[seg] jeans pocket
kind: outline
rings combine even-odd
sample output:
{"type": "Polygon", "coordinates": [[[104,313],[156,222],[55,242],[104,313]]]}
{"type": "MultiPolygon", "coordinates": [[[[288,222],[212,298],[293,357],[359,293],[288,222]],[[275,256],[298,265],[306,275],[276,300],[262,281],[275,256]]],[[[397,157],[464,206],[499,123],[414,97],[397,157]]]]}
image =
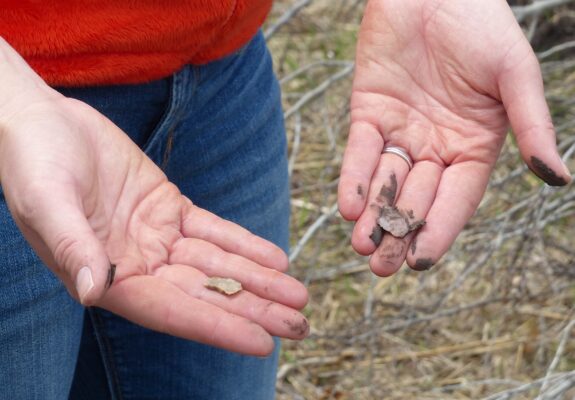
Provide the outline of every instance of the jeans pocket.
{"type": "Polygon", "coordinates": [[[181,119],[182,107],[191,100],[193,92],[193,84],[194,80],[192,67],[186,66],[183,69],[177,72],[170,77],[169,95],[164,107],[163,115],[149,134],[145,143],[143,144],[142,149],[146,155],[154,161],[159,167],[163,169],[168,161],[172,147],[174,131],[181,119]]]}

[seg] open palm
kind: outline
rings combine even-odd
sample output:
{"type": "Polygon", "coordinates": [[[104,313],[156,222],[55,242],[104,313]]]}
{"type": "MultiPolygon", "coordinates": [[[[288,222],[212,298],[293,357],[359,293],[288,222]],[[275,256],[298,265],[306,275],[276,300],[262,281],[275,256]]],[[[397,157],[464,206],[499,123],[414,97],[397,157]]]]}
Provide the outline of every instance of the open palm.
{"type": "Polygon", "coordinates": [[[287,268],[287,257],[279,248],[242,228],[193,205],[118,127],[88,106],[43,87],[32,95],[27,105],[3,115],[4,129],[0,142],[0,176],[6,198],[14,219],[36,252],[64,283],[72,295],[84,304],[103,307],[148,328],[247,354],[264,355],[273,351],[272,335],[300,340],[308,334],[308,321],[297,311],[307,303],[307,292],[299,282],[283,273],[287,268]],[[242,283],[244,289],[230,297],[203,286],[211,276],[232,278],[242,283]]]}
{"type": "Polygon", "coordinates": [[[405,259],[413,269],[428,269],[446,252],[479,204],[511,122],[522,156],[532,170],[550,185],[565,185],[570,177],[557,152],[553,127],[545,100],[538,62],[505,0],[463,1],[421,0],[370,0],[364,15],[358,45],[351,105],[351,128],[342,168],[339,190],[340,211],[345,218],[357,221],[352,238],[353,247],[361,254],[372,254],[370,265],[375,274],[385,276],[396,272],[405,259]],[[425,219],[426,225],[402,237],[383,234],[377,223],[382,207],[394,205],[415,221],[425,219]],[[396,155],[381,152],[385,146],[399,146],[407,150],[415,162],[410,172],[406,162],[396,155]]]}

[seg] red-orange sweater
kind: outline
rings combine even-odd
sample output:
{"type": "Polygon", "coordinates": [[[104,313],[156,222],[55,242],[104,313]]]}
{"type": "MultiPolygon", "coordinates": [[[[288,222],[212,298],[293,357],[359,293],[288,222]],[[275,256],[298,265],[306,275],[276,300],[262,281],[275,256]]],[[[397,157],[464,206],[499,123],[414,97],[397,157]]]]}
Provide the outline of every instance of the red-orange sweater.
{"type": "Polygon", "coordinates": [[[200,64],[208,62],[230,53],[242,46],[256,33],[270,10],[272,0],[0,0],[0,36],[4,37],[49,84],[73,86],[130,83],[140,83],[167,76],[174,72],[187,63],[200,64]]]}

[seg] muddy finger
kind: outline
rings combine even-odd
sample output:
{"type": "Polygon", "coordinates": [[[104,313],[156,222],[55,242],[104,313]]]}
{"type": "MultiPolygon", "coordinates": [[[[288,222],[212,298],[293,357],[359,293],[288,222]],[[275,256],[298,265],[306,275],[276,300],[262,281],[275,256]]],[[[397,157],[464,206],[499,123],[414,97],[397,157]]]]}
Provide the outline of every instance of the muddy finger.
{"type": "Polygon", "coordinates": [[[380,245],[370,258],[370,265],[373,272],[380,276],[390,276],[401,267],[409,251],[415,253],[417,245],[417,236],[420,231],[425,230],[425,219],[435,197],[443,168],[432,162],[423,161],[417,163],[407,177],[395,204],[393,207],[384,207],[378,222],[385,232],[380,245]]]}
{"type": "Polygon", "coordinates": [[[382,154],[367,195],[367,205],[363,212],[357,221],[352,236],[352,246],[359,254],[366,255],[372,254],[381,243],[383,236],[383,230],[377,222],[384,207],[389,207],[393,206],[398,194],[409,171],[407,163],[401,158],[393,154],[382,154]]]}
{"type": "Polygon", "coordinates": [[[417,236],[416,246],[408,253],[407,262],[412,268],[421,270],[431,268],[447,251],[477,208],[487,185],[491,169],[491,165],[475,162],[466,162],[449,166],[442,174],[437,193],[430,210],[427,214],[425,227],[417,236]]]}

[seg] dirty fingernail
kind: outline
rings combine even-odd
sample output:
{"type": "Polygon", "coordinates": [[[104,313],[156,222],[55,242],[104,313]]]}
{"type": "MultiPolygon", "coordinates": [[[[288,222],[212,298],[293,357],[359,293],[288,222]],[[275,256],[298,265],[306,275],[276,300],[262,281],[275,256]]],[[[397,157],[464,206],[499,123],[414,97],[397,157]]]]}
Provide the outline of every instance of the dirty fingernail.
{"type": "Polygon", "coordinates": [[[77,275],[75,284],[78,295],[82,304],[84,303],[85,298],[92,289],[94,285],[92,274],[90,268],[87,266],[83,266],[80,270],[77,275]]]}
{"type": "Polygon", "coordinates": [[[284,321],[284,322],[288,327],[292,333],[296,335],[300,338],[304,338],[308,336],[310,329],[309,323],[306,318],[302,318],[297,321],[285,320],[284,321]]]}
{"type": "Polygon", "coordinates": [[[562,177],[557,175],[556,172],[547,165],[540,159],[532,155],[531,160],[531,170],[546,183],[552,186],[563,186],[567,184],[567,181],[562,177]]]}
{"type": "Polygon", "coordinates": [[[416,260],[415,264],[413,267],[414,270],[421,271],[425,271],[430,269],[434,264],[433,260],[429,258],[421,258],[416,260]]]}

